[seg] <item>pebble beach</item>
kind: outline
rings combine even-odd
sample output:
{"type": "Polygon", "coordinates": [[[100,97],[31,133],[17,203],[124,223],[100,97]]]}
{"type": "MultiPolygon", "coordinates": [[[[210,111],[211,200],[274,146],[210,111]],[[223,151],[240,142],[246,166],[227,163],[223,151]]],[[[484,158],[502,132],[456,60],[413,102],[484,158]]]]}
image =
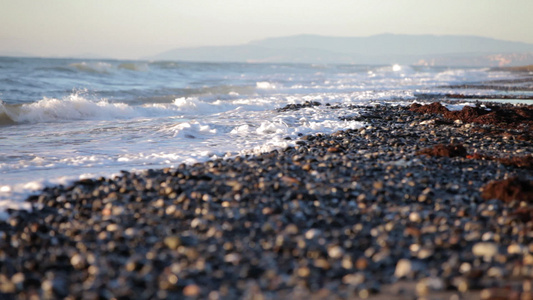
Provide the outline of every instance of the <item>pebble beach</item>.
{"type": "MultiPolygon", "coordinates": [[[[355,113],[342,118],[364,122],[365,127],[332,133],[302,136],[294,146],[265,153],[136,173],[124,172],[118,177],[80,180],[70,185],[50,187],[26,200],[31,203],[32,210],[9,210],[9,219],[0,222],[0,299],[450,299],[533,299],[533,149],[532,144],[533,106],[473,102],[459,111],[447,110],[448,100],[437,101],[422,100],[410,106],[390,105],[354,106],[355,113]]],[[[335,110],[340,106],[308,102],[279,109],[295,110],[315,105],[324,110],[335,110]]]]}

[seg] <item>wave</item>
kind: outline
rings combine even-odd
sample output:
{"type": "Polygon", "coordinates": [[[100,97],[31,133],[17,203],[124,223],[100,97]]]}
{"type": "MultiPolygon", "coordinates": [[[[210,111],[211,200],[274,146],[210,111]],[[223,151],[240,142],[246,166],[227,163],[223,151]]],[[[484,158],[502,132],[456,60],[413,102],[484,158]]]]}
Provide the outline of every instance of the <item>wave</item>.
{"type": "Polygon", "coordinates": [[[69,65],[65,65],[63,66],[55,66],[37,67],[36,70],[41,71],[49,72],[66,73],[75,73],[78,71],[76,67],[69,65]]]}
{"type": "MultiPolygon", "coordinates": [[[[101,74],[110,74],[117,71],[123,70],[144,72],[149,70],[149,64],[142,62],[131,62],[115,63],[99,61],[94,61],[88,62],[82,61],[84,62],[79,62],[71,63],[67,66],[72,70],[79,71],[88,73],[101,74]]],[[[65,71],[64,67],[59,67],[61,71],[65,71]]]]}
{"type": "Polygon", "coordinates": [[[117,66],[118,69],[122,69],[132,71],[146,71],[149,69],[148,64],[144,63],[136,63],[132,62],[130,63],[122,63],[117,66]]]}
{"type": "Polygon", "coordinates": [[[16,123],[15,120],[14,120],[11,118],[9,110],[6,107],[7,104],[0,100],[0,126],[3,125],[11,125],[16,123]]]}
{"type": "Polygon", "coordinates": [[[155,66],[161,69],[177,69],[182,67],[182,64],[174,61],[153,61],[155,62],[150,62],[150,66],[151,65],[155,66]]]}
{"type": "Polygon", "coordinates": [[[170,115],[175,115],[176,113],[164,106],[155,104],[142,106],[133,106],[123,103],[111,103],[105,100],[91,101],[77,94],[72,94],[62,99],[47,98],[28,104],[13,104],[0,103],[0,125],[8,125],[20,123],[32,123],[57,122],[79,120],[93,120],[126,119],[147,116],[170,115]]]}
{"type": "Polygon", "coordinates": [[[52,122],[65,122],[79,120],[97,120],[126,119],[144,117],[159,117],[193,115],[203,115],[214,114],[236,110],[246,105],[246,110],[258,110],[271,109],[272,105],[258,99],[240,99],[207,101],[196,97],[181,97],[165,103],[147,101],[140,105],[132,105],[121,102],[114,103],[104,99],[89,100],[76,92],[61,99],[53,98],[45,98],[36,102],[24,104],[8,104],[0,101],[0,125],[29,124],[52,122]]]}
{"type": "Polygon", "coordinates": [[[112,64],[105,62],[81,62],[77,63],[73,63],[69,64],[69,67],[76,69],[76,70],[85,72],[103,74],[109,74],[113,68],[112,64]]]}

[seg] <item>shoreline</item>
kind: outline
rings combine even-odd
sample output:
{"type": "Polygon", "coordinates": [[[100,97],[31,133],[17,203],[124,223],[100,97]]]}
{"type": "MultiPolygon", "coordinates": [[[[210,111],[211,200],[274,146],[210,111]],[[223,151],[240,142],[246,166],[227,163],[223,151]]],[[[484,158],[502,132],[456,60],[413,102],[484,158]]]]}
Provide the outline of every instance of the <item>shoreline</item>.
{"type": "MultiPolygon", "coordinates": [[[[488,110],[481,115],[488,123],[454,122],[461,114],[447,112],[433,105],[430,114],[413,111],[421,107],[381,106],[363,107],[365,112],[344,117],[367,122],[364,128],[302,137],[296,146],[257,155],[180,166],[174,169],[148,170],[137,174],[124,172],[121,178],[76,181],[73,185],[51,187],[28,199],[35,209],[31,212],[11,210],[9,220],[0,223],[1,236],[0,295],[25,298],[35,295],[45,298],[72,297],[96,298],[101,297],[159,298],[186,297],[202,299],[261,297],[267,299],[292,298],[348,299],[391,296],[397,299],[446,295],[477,297],[504,290],[528,296],[533,270],[533,242],[529,233],[533,226],[530,196],[506,202],[482,196],[490,182],[516,177],[525,182],[533,181],[533,175],[529,166],[506,164],[504,159],[532,156],[530,127],[491,125],[488,110]],[[464,152],[460,155],[427,154],[423,151],[439,145],[462,145],[464,152]]],[[[510,106],[483,103],[493,108],[510,106]]]]}

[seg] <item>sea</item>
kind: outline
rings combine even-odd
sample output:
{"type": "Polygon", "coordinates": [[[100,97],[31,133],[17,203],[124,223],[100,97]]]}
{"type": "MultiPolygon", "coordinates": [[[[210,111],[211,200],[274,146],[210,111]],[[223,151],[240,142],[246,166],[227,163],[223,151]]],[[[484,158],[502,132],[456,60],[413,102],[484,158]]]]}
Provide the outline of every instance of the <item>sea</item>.
{"type": "Polygon", "coordinates": [[[122,170],[132,172],[191,164],[213,159],[260,153],[293,145],[303,135],[359,128],[366,125],[355,121],[342,121],[340,117],[357,115],[359,111],[349,107],[356,105],[408,105],[417,101],[417,95],[440,95],[448,93],[475,95],[497,94],[497,91],[450,87],[470,83],[519,78],[516,73],[480,68],[461,68],[394,65],[271,64],[265,63],[213,63],[166,61],[142,61],[0,57],[0,217],[5,216],[7,209],[29,208],[25,198],[49,185],[67,184],[78,179],[115,176],[122,170]],[[282,111],[276,110],[290,104],[301,104],[307,101],[318,102],[323,105],[296,110],[282,111]]]}

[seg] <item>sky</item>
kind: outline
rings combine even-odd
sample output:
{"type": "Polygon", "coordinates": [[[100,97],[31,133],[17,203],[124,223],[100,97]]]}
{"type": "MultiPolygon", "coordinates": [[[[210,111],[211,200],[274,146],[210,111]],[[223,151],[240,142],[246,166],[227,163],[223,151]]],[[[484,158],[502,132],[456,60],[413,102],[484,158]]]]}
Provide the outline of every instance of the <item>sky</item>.
{"type": "Polygon", "coordinates": [[[384,33],[405,34],[475,35],[513,41],[533,43],[532,0],[330,0],[187,0],[0,0],[0,54],[17,54],[22,53],[47,57],[64,57],[86,55],[125,59],[135,59],[153,55],[178,47],[237,45],[264,38],[302,34],[313,34],[335,36],[367,36],[384,33]]]}

